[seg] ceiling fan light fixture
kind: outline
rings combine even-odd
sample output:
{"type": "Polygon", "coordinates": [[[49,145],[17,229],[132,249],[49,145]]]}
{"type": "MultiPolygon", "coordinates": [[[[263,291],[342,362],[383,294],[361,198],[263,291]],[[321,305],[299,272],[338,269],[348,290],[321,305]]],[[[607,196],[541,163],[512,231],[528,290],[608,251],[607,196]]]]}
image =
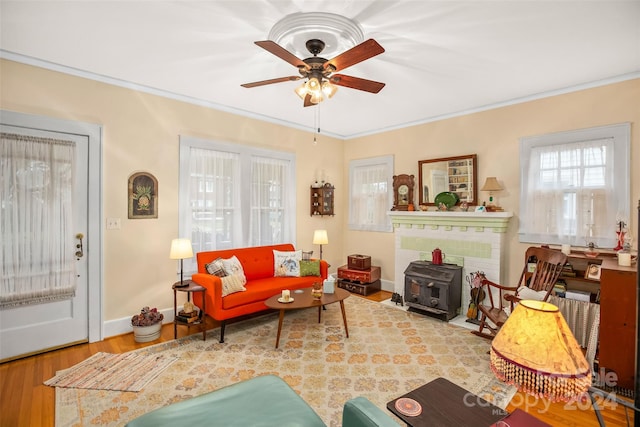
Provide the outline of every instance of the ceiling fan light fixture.
{"type": "Polygon", "coordinates": [[[334,96],[338,89],[336,85],[331,84],[328,80],[326,80],[322,82],[322,91],[327,98],[331,98],[334,96]]]}
{"type": "Polygon", "coordinates": [[[306,84],[306,88],[309,93],[317,92],[321,90],[321,85],[319,79],[316,77],[310,77],[306,84]]]}
{"type": "Polygon", "coordinates": [[[324,100],[323,96],[321,91],[316,91],[318,92],[313,92],[311,95],[310,102],[313,104],[318,104],[324,100]]]}
{"type": "Polygon", "coordinates": [[[307,83],[303,83],[295,89],[294,90],[294,91],[303,101],[307,93],[306,84],[307,83]]]}

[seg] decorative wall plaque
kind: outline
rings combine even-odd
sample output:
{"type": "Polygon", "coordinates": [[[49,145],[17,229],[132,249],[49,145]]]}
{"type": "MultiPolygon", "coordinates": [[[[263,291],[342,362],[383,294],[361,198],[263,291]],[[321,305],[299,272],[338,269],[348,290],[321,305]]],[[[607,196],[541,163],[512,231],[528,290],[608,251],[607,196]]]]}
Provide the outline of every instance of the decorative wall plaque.
{"type": "Polygon", "coordinates": [[[139,172],[131,175],[128,180],[128,218],[132,219],[158,218],[157,204],[158,194],[158,184],[157,180],[152,174],[144,172],[139,172]]]}

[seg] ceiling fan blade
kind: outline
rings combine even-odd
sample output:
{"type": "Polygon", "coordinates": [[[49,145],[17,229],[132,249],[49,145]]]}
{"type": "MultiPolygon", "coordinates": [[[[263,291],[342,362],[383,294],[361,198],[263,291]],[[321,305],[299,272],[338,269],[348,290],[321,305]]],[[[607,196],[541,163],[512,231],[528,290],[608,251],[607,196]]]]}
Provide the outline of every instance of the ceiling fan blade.
{"type": "Polygon", "coordinates": [[[330,82],[337,85],[359,90],[365,91],[373,93],[378,93],[385,85],[385,83],[378,82],[357,77],[339,74],[335,74],[329,78],[330,82]]]}
{"type": "Polygon", "coordinates": [[[293,65],[294,66],[307,68],[308,66],[300,59],[279,45],[273,41],[269,40],[263,41],[256,41],[255,44],[259,46],[278,57],[293,65]]]}
{"type": "Polygon", "coordinates": [[[309,94],[307,94],[304,99],[304,101],[303,106],[306,107],[316,105],[316,103],[311,102],[311,100],[312,96],[309,94]]]}
{"type": "Polygon", "coordinates": [[[325,70],[331,65],[336,68],[334,71],[339,71],[382,53],[385,52],[384,48],[373,39],[369,39],[337,56],[331,60],[327,61],[324,65],[325,70]]]}
{"type": "Polygon", "coordinates": [[[251,88],[259,86],[277,83],[288,81],[294,81],[298,80],[302,78],[301,76],[290,76],[288,77],[284,77],[266,80],[249,83],[242,84],[241,86],[247,88],[251,88]]]}

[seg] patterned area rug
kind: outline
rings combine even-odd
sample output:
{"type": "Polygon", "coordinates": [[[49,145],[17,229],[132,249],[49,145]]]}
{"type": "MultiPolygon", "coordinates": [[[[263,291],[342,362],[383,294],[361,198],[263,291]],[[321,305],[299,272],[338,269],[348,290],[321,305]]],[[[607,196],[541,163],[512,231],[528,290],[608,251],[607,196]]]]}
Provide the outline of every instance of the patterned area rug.
{"type": "Polygon", "coordinates": [[[497,381],[489,369],[489,341],[471,334],[468,330],[419,314],[399,310],[353,296],[345,300],[350,337],[345,339],[339,304],[328,305],[321,324],[317,322],[317,311],[306,309],[286,313],[279,350],[274,348],[277,326],[277,315],[271,314],[227,326],[224,344],[218,342],[219,333],[217,329],[210,332],[205,342],[199,334],[135,351],[136,354],[174,357],[179,358],[140,393],[56,388],[56,426],[124,425],[128,421],[156,408],[199,395],[239,381],[266,374],[275,374],[284,379],[315,410],[328,426],[340,426],[343,403],[352,397],[364,396],[386,412],[387,402],[438,377],[444,377],[475,394],[505,409],[516,390],[497,381]]]}
{"type": "Polygon", "coordinates": [[[44,382],[46,386],[63,387],[137,392],[141,390],[152,380],[178,358],[159,355],[153,355],[147,356],[135,353],[113,354],[99,352],[82,362],[58,373],[52,378],[44,382]]]}

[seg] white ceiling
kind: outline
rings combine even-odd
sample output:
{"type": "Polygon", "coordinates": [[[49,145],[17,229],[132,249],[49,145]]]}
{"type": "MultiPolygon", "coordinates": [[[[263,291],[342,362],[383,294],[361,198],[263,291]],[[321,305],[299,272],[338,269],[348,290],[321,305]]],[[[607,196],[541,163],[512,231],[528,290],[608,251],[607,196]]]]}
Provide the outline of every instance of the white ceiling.
{"type": "Polygon", "coordinates": [[[343,0],[129,1],[0,1],[0,46],[3,57],[94,78],[173,96],[224,110],[312,131],[315,125],[315,107],[304,108],[293,90],[300,82],[288,82],[248,89],[239,84],[298,74],[294,67],[252,43],[266,38],[273,24],[290,13],[320,11],[341,14],[359,23],[366,38],[375,38],[387,52],[344,70],[345,74],[387,83],[378,95],[342,87],[332,99],[320,104],[321,132],[342,138],[350,138],[520,101],[631,78],[640,77],[640,1],[518,1],[459,1],[343,0]]]}

